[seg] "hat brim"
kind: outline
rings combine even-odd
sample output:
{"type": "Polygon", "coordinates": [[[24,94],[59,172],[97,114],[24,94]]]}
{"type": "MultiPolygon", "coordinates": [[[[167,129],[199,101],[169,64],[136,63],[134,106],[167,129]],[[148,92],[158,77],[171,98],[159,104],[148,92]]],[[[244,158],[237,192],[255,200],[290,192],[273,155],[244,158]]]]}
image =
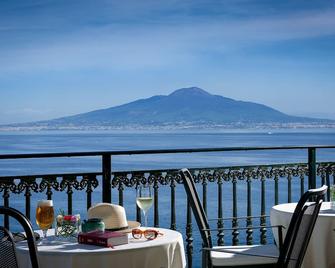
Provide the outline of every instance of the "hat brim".
{"type": "Polygon", "coordinates": [[[133,230],[131,229],[139,228],[141,225],[141,223],[136,221],[127,221],[128,225],[128,228],[126,229],[118,230],[114,230],[116,229],[112,230],[107,228],[104,230],[108,230],[115,231],[125,233],[129,233],[133,230]]]}

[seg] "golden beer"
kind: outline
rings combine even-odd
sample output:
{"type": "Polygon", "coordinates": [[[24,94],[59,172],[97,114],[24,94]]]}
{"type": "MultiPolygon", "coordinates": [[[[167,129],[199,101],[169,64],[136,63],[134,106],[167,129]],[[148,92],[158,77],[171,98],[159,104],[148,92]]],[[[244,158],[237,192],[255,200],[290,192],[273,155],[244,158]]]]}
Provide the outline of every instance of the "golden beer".
{"type": "Polygon", "coordinates": [[[54,213],[53,204],[52,200],[42,200],[38,202],[38,203],[36,211],[36,222],[38,226],[39,226],[41,230],[45,230],[49,229],[52,225],[54,218],[54,213]]]}

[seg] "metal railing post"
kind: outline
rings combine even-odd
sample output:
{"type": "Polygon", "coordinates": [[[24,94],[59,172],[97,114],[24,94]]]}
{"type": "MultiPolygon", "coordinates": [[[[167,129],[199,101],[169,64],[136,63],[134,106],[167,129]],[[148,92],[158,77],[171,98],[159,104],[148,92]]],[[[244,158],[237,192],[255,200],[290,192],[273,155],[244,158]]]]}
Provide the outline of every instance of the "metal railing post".
{"type": "Polygon", "coordinates": [[[111,203],[111,155],[109,154],[103,154],[102,157],[102,201],[106,203],[111,203]]]}
{"type": "Polygon", "coordinates": [[[316,188],[316,149],[314,148],[309,147],[308,150],[308,187],[309,189],[313,189],[316,188]]]}
{"type": "MultiPolygon", "coordinates": [[[[189,198],[187,198],[187,208],[186,215],[187,217],[186,222],[187,220],[186,229],[186,251],[188,268],[192,268],[193,266],[193,243],[192,224],[192,212],[190,204],[189,198]]],[[[202,256],[202,261],[206,260],[205,255],[202,256]]],[[[204,266],[202,267],[206,267],[208,266],[204,266]]]]}

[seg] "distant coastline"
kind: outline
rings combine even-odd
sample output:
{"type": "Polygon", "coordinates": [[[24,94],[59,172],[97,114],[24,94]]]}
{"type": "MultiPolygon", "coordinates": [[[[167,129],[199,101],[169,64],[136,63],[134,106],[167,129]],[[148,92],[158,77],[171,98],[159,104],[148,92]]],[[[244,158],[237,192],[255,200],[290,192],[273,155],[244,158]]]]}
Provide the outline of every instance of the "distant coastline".
{"type": "Polygon", "coordinates": [[[119,125],[81,125],[83,126],[75,125],[36,125],[30,124],[26,126],[24,124],[16,125],[4,125],[0,126],[0,131],[4,132],[39,131],[157,131],[192,130],[232,130],[280,130],[284,129],[291,130],[298,129],[302,130],[313,129],[335,129],[335,123],[252,123],[248,124],[242,123],[220,124],[208,124],[204,123],[200,124],[193,124],[189,122],[179,122],[181,123],[169,124],[157,124],[147,125],[141,124],[119,125]]]}

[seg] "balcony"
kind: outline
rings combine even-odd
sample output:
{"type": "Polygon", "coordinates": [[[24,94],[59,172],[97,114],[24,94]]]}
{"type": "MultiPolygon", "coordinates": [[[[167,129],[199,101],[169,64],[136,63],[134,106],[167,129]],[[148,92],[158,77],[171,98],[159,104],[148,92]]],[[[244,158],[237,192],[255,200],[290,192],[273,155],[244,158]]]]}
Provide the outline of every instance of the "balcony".
{"type": "MultiPolygon", "coordinates": [[[[183,234],[188,267],[197,267],[200,262],[201,241],[197,228],[193,223],[191,211],[178,173],[179,167],[186,167],[190,169],[201,193],[204,207],[209,218],[214,218],[211,223],[218,228],[226,227],[234,229],[229,232],[218,231],[215,241],[219,245],[264,243],[273,243],[273,238],[266,228],[236,230],[235,227],[249,227],[253,225],[264,225],[269,223],[269,209],[275,204],[297,201],[304,190],[325,184],[330,185],[335,183],[335,146],[291,146],[287,147],[259,147],[217,148],[161,150],[115,151],[89,152],[0,155],[0,191],[2,195],[2,204],[20,209],[34,222],[34,211],[37,199],[44,198],[53,199],[56,207],[64,209],[70,214],[79,212],[85,219],[86,211],[94,202],[111,202],[119,204],[126,208],[128,219],[135,219],[141,222],[141,214],[135,202],[135,187],[148,182],[154,187],[154,206],[149,212],[149,225],[177,230],[183,234]],[[154,160],[157,156],[186,154],[191,155],[194,160],[203,153],[207,157],[230,154],[251,154],[264,152],[273,155],[284,152],[288,155],[298,152],[307,161],[278,163],[264,163],[255,165],[231,166],[222,165],[203,167],[178,162],[176,157],[175,168],[165,168],[163,163],[160,169],[113,170],[112,165],[113,157],[147,157],[154,160]],[[73,167],[74,172],[37,174],[5,175],[5,166],[22,165],[24,170],[30,170],[31,161],[35,160],[41,165],[52,165],[56,159],[75,159],[79,158],[81,164],[73,167]],[[85,163],[99,160],[100,172],[86,172],[85,163]],[[332,161],[316,161],[318,155],[326,153],[332,161]]],[[[8,219],[4,218],[5,224],[8,224],[8,219]]]]}

